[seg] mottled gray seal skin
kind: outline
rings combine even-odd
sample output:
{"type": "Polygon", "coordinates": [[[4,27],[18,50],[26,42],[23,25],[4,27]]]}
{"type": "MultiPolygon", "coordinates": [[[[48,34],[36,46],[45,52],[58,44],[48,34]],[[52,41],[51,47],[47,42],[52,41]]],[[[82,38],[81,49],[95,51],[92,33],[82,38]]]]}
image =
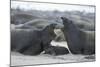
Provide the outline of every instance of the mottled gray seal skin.
{"type": "Polygon", "coordinates": [[[45,53],[43,54],[47,54],[54,55],[54,56],[61,55],[68,54],[69,52],[67,48],[58,46],[50,46],[49,48],[45,49],[45,53]]]}
{"type": "Polygon", "coordinates": [[[38,30],[28,29],[17,29],[11,30],[11,49],[12,51],[16,51],[26,55],[37,55],[41,53],[42,51],[50,46],[50,43],[55,37],[56,36],[53,30],[54,30],[56,24],[51,24],[47,26],[42,30],[38,30]]]}
{"type": "Polygon", "coordinates": [[[87,31],[79,29],[78,26],[77,26],[73,23],[74,22],[64,17],[61,17],[62,21],[63,21],[64,27],[63,31],[67,42],[68,44],[68,46],[70,50],[73,54],[88,54],[86,55],[91,54],[95,54],[95,38],[94,33],[96,32],[92,31],[87,31]]]}

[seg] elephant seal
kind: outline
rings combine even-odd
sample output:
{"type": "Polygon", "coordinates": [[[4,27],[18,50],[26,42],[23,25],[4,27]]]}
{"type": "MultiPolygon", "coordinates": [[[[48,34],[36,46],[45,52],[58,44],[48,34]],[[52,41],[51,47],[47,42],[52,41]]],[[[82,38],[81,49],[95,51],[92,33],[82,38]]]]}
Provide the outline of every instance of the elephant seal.
{"type": "Polygon", "coordinates": [[[42,33],[41,39],[42,41],[44,50],[48,48],[50,45],[51,41],[55,39],[56,35],[54,32],[54,30],[57,24],[52,24],[48,25],[45,29],[43,29],[41,33],[42,33]]]}
{"type": "Polygon", "coordinates": [[[12,51],[16,51],[26,55],[37,55],[41,53],[44,49],[48,48],[50,43],[52,40],[53,39],[54,39],[56,35],[55,35],[53,31],[55,27],[56,24],[51,24],[47,26],[42,30],[27,29],[15,29],[11,30],[11,49],[12,51]]]}
{"type": "Polygon", "coordinates": [[[73,23],[74,22],[64,17],[61,17],[61,18],[63,22],[64,27],[63,31],[67,42],[68,44],[68,46],[70,50],[73,54],[94,54],[95,52],[95,39],[93,38],[95,38],[94,34],[96,33],[93,31],[88,31],[88,32],[84,30],[78,28],[78,26],[77,26],[73,23]]]}

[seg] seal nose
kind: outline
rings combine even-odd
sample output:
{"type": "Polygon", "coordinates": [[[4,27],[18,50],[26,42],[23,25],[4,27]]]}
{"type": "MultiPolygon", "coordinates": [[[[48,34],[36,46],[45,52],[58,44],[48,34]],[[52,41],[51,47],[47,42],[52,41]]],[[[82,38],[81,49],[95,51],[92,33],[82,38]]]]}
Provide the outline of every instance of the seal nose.
{"type": "Polygon", "coordinates": [[[73,22],[71,21],[73,20],[69,20],[69,19],[65,17],[61,17],[62,21],[64,25],[66,24],[67,25],[73,22]]]}
{"type": "Polygon", "coordinates": [[[67,18],[63,17],[60,18],[63,20],[67,20],[67,18]]]}
{"type": "Polygon", "coordinates": [[[61,19],[64,19],[64,17],[61,17],[61,19]]]}

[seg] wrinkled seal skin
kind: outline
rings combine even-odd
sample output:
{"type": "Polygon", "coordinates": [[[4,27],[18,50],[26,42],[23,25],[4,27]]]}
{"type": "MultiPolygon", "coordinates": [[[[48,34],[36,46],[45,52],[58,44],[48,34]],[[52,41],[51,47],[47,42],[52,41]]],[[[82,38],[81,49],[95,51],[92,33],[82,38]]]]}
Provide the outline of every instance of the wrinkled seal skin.
{"type": "Polygon", "coordinates": [[[50,46],[50,41],[51,43],[52,39],[54,39],[56,35],[55,35],[53,31],[55,27],[55,24],[51,24],[49,25],[44,29],[40,31],[41,30],[37,31],[39,30],[25,29],[17,29],[11,30],[11,50],[14,51],[19,52],[26,55],[37,55],[41,53],[42,51],[50,46]]]}
{"type": "Polygon", "coordinates": [[[58,46],[50,46],[50,47],[46,49],[44,54],[48,54],[56,56],[57,55],[62,55],[70,53],[69,52],[67,48],[58,46]]]}
{"type": "Polygon", "coordinates": [[[63,31],[67,42],[68,44],[68,46],[70,50],[73,54],[94,54],[95,52],[95,40],[94,37],[95,39],[94,32],[92,31],[87,32],[78,28],[73,22],[73,21],[70,20],[64,17],[61,17],[61,18],[63,21],[64,27],[63,31]]]}

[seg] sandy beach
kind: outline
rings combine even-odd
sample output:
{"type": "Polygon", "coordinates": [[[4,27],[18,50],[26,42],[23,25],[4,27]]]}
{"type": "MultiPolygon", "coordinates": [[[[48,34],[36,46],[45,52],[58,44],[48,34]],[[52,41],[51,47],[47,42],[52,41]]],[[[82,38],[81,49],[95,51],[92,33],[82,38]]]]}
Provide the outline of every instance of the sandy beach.
{"type": "MultiPolygon", "coordinates": [[[[90,58],[88,59],[84,57],[89,57],[89,55],[83,55],[79,54],[78,55],[74,55],[70,53],[65,55],[54,56],[46,54],[42,54],[42,53],[39,55],[34,56],[24,55],[17,52],[11,52],[11,66],[27,65],[35,65],[48,64],[53,64],[57,63],[55,64],[64,63],[68,63],[72,62],[70,63],[75,62],[84,62],[95,61],[95,56],[94,55],[90,55],[91,56],[94,58],[90,58]]],[[[67,43],[65,42],[57,42],[53,41],[51,42],[53,46],[61,46],[62,45],[64,47],[68,48],[67,43]]]]}

